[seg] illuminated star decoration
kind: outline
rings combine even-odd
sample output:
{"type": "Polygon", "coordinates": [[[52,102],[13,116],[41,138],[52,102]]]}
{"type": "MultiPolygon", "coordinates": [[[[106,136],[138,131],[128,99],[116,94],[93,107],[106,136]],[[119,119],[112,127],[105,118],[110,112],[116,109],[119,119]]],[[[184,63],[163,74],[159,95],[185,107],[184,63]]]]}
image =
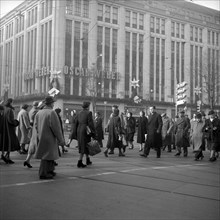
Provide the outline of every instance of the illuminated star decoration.
{"type": "Polygon", "coordinates": [[[135,80],[135,77],[132,82],[132,79],[131,82],[131,86],[135,88],[138,87],[139,87],[139,80],[135,80]]]}
{"type": "Polygon", "coordinates": [[[54,78],[55,79],[61,78],[61,71],[51,70],[50,73],[51,73],[50,76],[50,82],[52,82],[54,78]]]}

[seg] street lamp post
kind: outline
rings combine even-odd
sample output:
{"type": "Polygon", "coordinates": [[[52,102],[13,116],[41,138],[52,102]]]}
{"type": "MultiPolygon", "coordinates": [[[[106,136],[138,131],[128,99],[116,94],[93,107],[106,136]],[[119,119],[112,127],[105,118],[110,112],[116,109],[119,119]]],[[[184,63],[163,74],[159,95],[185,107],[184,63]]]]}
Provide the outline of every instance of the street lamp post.
{"type": "Polygon", "coordinates": [[[106,125],[106,109],[107,101],[104,101],[104,128],[106,125]]]}

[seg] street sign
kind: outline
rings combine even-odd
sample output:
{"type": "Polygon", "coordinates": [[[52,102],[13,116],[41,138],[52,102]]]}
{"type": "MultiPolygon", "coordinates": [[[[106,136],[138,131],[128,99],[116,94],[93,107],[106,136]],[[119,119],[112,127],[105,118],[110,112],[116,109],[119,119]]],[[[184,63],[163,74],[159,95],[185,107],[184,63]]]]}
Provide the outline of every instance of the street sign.
{"type": "Polygon", "coordinates": [[[186,103],[186,99],[187,97],[186,92],[187,90],[186,85],[187,87],[187,82],[183,81],[183,82],[177,84],[177,88],[176,99],[176,106],[181,105],[186,103]]]}
{"type": "Polygon", "coordinates": [[[180,100],[176,102],[177,107],[178,105],[182,105],[186,103],[186,100],[180,100]]]}

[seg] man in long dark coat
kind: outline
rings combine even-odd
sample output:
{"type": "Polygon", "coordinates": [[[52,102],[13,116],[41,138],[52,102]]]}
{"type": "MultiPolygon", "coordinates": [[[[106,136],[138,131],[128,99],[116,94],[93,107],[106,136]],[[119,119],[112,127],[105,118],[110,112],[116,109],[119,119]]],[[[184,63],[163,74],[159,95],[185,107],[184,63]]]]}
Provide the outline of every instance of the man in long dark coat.
{"type": "Polygon", "coordinates": [[[148,122],[147,116],[146,118],[145,113],[144,111],[140,111],[140,116],[138,120],[137,138],[137,143],[141,144],[140,145],[139,151],[142,151],[143,150],[142,145],[143,144],[145,144],[147,132],[148,122]]]}
{"type": "Polygon", "coordinates": [[[176,123],[175,130],[175,144],[177,147],[177,154],[176,152],[175,156],[180,156],[181,152],[181,148],[183,148],[184,153],[184,157],[187,157],[188,153],[189,141],[189,137],[188,133],[190,128],[190,122],[185,116],[185,112],[182,110],[180,113],[180,117],[178,119],[176,123]]]}
{"type": "Polygon", "coordinates": [[[91,110],[90,112],[89,110],[90,102],[83,102],[82,107],[84,109],[80,111],[77,116],[76,121],[76,129],[77,135],[76,133],[78,144],[80,157],[79,158],[77,166],[79,168],[83,168],[87,166],[92,164],[89,157],[88,144],[91,140],[91,137],[95,137],[95,131],[93,119],[91,110]],[[86,164],[87,165],[83,164],[83,161],[84,153],[86,156],[86,164]],[[87,131],[89,127],[90,131],[90,133],[89,135],[87,131]]]}
{"type": "Polygon", "coordinates": [[[162,120],[161,115],[156,112],[155,109],[156,109],[155,106],[151,106],[149,109],[150,113],[148,120],[147,139],[145,143],[144,151],[142,155],[141,153],[141,156],[146,157],[148,156],[151,148],[153,148],[156,150],[157,154],[157,158],[160,158],[161,154],[162,140],[162,136],[161,132],[162,126],[162,120]]]}
{"type": "Polygon", "coordinates": [[[122,152],[122,147],[123,149],[122,142],[122,135],[121,120],[119,116],[119,111],[118,109],[114,109],[112,114],[108,122],[107,128],[109,133],[108,135],[107,146],[106,145],[107,149],[104,152],[104,154],[107,158],[108,156],[108,151],[109,149],[114,150],[114,148],[118,148],[119,150],[119,156],[125,156],[122,152]]]}

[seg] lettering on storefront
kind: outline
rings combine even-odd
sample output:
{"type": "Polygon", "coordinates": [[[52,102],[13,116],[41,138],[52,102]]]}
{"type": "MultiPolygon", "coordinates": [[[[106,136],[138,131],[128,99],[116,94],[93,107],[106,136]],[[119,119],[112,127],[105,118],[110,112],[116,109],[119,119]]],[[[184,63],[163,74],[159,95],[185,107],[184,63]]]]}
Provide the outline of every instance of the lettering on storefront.
{"type": "MultiPolygon", "coordinates": [[[[93,70],[86,68],[72,67],[64,66],[63,71],[64,74],[67,75],[75,76],[80,77],[92,77],[104,79],[115,80],[120,80],[120,76],[119,72],[114,71],[98,70],[93,70]]],[[[31,71],[24,74],[24,80],[30,80],[36,78],[40,78],[46,76],[50,76],[51,74],[51,69],[48,67],[42,67],[41,69],[31,70],[31,71]]]]}
{"type": "Polygon", "coordinates": [[[118,80],[120,79],[120,75],[119,72],[112,71],[100,70],[91,70],[87,68],[72,67],[64,66],[63,71],[65,75],[79,76],[82,77],[92,77],[105,79],[118,80]]]}

